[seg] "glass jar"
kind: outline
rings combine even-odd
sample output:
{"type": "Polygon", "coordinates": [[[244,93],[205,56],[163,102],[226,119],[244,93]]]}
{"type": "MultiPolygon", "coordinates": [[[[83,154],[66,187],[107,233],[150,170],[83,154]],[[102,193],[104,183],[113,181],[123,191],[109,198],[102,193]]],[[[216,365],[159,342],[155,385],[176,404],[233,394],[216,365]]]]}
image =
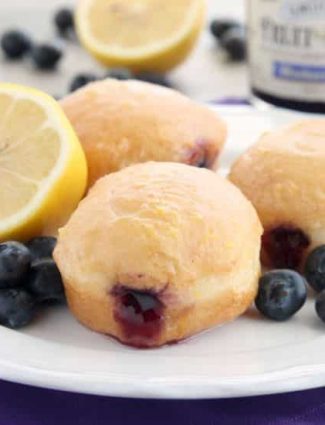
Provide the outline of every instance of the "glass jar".
{"type": "Polygon", "coordinates": [[[250,75],[251,91],[255,101],[262,101],[276,106],[309,112],[325,113],[325,0],[248,0],[248,40],[250,75]]]}

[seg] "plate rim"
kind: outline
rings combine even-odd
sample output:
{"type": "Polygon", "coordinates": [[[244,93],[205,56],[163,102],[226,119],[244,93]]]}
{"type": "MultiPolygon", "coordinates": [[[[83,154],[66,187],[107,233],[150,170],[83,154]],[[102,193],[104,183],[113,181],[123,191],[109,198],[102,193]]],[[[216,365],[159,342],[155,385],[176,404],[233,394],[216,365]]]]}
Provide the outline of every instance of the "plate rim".
{"type": "Polygon", "coordinates": [[[52,371],[44,368],[36,368],[14,364],[0,359],[0,373],[1,379],[20,384],[61,391],[102,396],[142,399],[210,399],[246,397],[287,393],[324,387],[325,379],[325,365],[303,365],[272,372],[237,378],[227,378],[215,379],[199,378],[192,376],[185,378],[178,378],[174,381],[169,378],[166,381],[162,378],[153,377],[144,381],[134,382],[134,378],[120,377],[111,374],[103,375],[89,372],[84,377],[81,373],[52,371]],[[267,387],[262,386],[267,382],[267,387]],[[200,387],[205,389],[199,391],[200,387]],[[109,375],[109,384],[107,380],[109,375]]]}

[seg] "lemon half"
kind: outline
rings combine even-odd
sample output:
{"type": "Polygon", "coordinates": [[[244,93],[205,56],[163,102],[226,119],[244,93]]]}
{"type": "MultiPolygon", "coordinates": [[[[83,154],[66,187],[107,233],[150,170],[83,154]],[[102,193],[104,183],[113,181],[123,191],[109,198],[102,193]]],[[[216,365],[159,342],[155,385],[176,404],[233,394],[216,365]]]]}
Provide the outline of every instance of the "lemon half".
{"type": "Polygon", "coordinates": [[[0,241],[11,239],[24,240],[44,234],[55,234],[58,228],[65,223],[72,212],[76,207],[85,190],[87,178],[87,166],[85,157],[78,139],[58,103],[51,97],[37,90],[13,84],[0,84],[0,241]]]}
{"type": "Polygon", "coordinates": [[[76,15],[77,32],[82,43],[95,57],[106,65],[113,66],[125,66],[137,71],[145,70],[164,71],[171,69],[183,61],[191,51],[203,26],[205,13],[205,0],[79,0],[76,15]]]}

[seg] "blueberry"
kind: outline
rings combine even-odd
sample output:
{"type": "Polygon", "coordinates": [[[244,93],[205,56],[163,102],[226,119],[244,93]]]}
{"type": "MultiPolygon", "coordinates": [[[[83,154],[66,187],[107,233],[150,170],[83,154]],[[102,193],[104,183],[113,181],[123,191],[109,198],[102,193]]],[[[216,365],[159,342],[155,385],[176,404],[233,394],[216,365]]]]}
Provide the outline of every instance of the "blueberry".
{"type": "Polygon", "coordinates": [[[43,43],[34,47],[31,52],[31,56],[34,63],[37,68],[43,70],[52,70],[55,68],[62,57],[63,53],[61,49],[57,45],[50,43],[43,43]]]}
{"type": "Polygon", "coordinates": [[[138,80],[146,82],[163,86],[167,87],[171,87],[171,84],[165,75],[163,74],[152,72],[143,72],[136,75],[135,78],[138,80]]]}
{"type": "Polygon", "coordinates": [[[111,78],[123,81],[124,80],[128,80],[133,78],[131,71],[126,68],[113,68],[107,73],[106,78],[111,78]]]}
{"type": "Polygon", "coordinates": [[[43,237],[36,237],[27,242],[26,245],[30,252],[32,260],[33,261],[46,258],[51,258],[57,241],[55,237],[45,236],[43,237]]]}
{"type": "Polygon", "coordinates": [[[270,319],[278,321],[283,321],[288,319],[292,316],[302,307],[305,302],[307,294],[306,286],[304,278],[297,272],[290,270],[282,269],[284,270],[275,270],[267,272],[260,278],[258,295],[255,301],[256,307],[262,314],[270,319]]]}
{"type": "Polygon", "coordinates": [[[64,8],[57,11],[54,16],[54,23],[57,30],[61,35],[65,35],[70,31],[74,29],[74,17],[72,9],[64,8]]]}
{"type": "Polygon", "coordinates": [[[91,73],[79,73],[81,74],[77,74],[72,80],[69,87],[69,91],[72,92],[86,85],[91,82],[96,81],[97,79],[96,75],[95,75],[91,73]]]}
{"type": "Polygon", "coordinates": [[[4,53],[8,58],[12,59],[16,59],[21,58],[31,49],[32,43],[30,38],[24,32],[17,30],[9,30],[2,35],[1,40],[1,47],[4,53]]]}
{"type": "Polygon", "coordinates": [[[237,28],[232,28],[226,31],[223,35],[220,40],[220,44],[222,48],[226,51],[228,56],[230,60],[235,61],[242,61],[246,59],[247,53],[245,30],[243,27],[235,27],[237,28]]]}
{"type": "Polygon", "coordinates": [[[315,307],[316,312],[319,318],[324,322],[325,322],[325,290],[322,290],[317,296],[316,298],[315,307]]]}
{"type": "Polygon", "coordinates": [[[313,250],[308,256],[305,264],[304,273],[306,279],[310,286],[317,292],[319,292],[325,289],[325,245],[322,245],[313,250]]]}
{"type": "Polygon", "coordinates": [[[0,289],[0,324],[13,329],[17,329],[22,327],[30,323],[34,316],[35,312],[35,304],[32,296],[25,290],[21,288],[12,288],[10,289],[0,289]]]}
{"type": "Polygon", "coordinates": [[[60,273],[53,259],[40,259],[42,260],[37,260],[32,263],[30,274],[28,279],[25,284],[26,289],[33,295],[38,302],[49,301],[63,301],[65,298],[64,294],[64,290],[60,273]]]}
{"type": "Polygon", "coordinates": [[[0,244],[0,288],[6,288],[13,287],[21,285],[29,270],[31,261],[31,255],[28,249],[22,244],[18,242],[12,241],[7,242],[0,244]]]}
{"type": "Polygon", "coordinates": [[[216,39],[220,39],[225,33],[227,31],[230,29],[240,27],[240,24],[236,21],[232,19],[215,19],[211,22],[210,27],[210,31],[212,34],[216,39]]]}

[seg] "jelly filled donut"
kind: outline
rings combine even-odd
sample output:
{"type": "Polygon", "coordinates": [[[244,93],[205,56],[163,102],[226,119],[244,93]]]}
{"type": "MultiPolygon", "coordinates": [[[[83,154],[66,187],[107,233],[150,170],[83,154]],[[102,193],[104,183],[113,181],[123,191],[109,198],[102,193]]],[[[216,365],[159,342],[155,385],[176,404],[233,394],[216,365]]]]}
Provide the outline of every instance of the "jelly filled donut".
{"type": "Polygon", "coordinates": [[[226,135],[226,128],[224,123],[215,113],[207,107],[194,102],[174,90],[138,81],[120,81],[112,79],[108,79],[103,81],[92,83],[68,96],[61,101],[62,106],[80,139],[87,158],[89,171],[89,187],[93,184],[98,178],[132,164],[151,160],[158,161],[180,162],[199,167],[212,168],[216,165],[216,161],[225,141],[226,135]]]}
{"type": "Polygon", "coordinates": [[[262,260],[265,265],[273,267],[300,268],[308,251],[318,245],[325,243],[325,120],[303,120],[284,128],[263,135],[260,140],[238,159],[232,168],[230,175],[230,180],[239,187],[256,208],[265,230],[262,240],[262,260]]]}
{"type": "Polygon", "coordinates": [[[235,186],[211,171],[174,163],[148,163],[131,166],[102,178],[93,187],[74,213],[65,227],[61,229],[54,255],[63,278],[69,306],[78,320],[95,331],[111,335],[126,344],[138,347],[153,347],[180,340],[209,327],[234,319],[246,310],[256,295],[260,268],[259,257],[262,228],[254,208],[235,186]]]}

